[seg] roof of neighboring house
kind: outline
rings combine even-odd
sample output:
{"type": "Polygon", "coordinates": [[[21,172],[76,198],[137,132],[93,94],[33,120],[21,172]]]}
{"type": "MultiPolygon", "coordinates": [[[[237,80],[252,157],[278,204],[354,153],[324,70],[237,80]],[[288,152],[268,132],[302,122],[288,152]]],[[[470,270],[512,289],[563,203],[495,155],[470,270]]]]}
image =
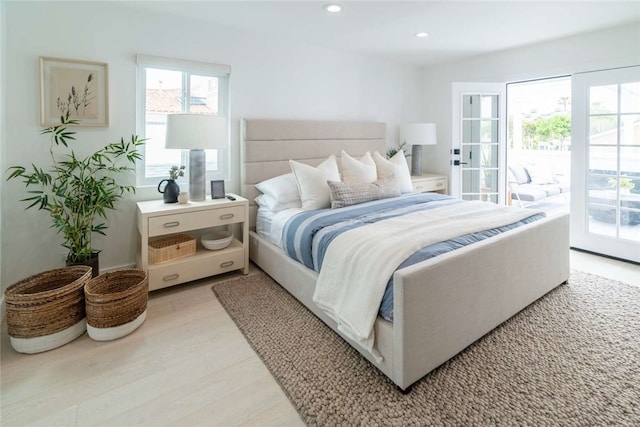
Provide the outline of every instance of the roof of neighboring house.
{"type": "MultiPolygon", "coordinates": [[[[147,89],[146,102],[146,110],[150,112],[177,113],[182,112],[181,90],[177,88],[175,89],[147,89]]],[[[216,112],[206,105],[206,101],[199,98],[193,99],[192,100],[190,111],[192,113],[203,113],[212,114],[216,112]],[[198,103],[199,101],[203,103],[198,103]]]]}
{"type": "MultiPolygon", "coordinates": [[[[618,128],[612,129],[590,135],[590,144],[597,144],[616,145],[618,141],[618,128]]],[[[625,145],[640,140],[640,121],[636,121],[632,124],[633,128],[631,130],[627,129],[625,134],[623,134],[624,138],[620,142],[625,145]]]]}

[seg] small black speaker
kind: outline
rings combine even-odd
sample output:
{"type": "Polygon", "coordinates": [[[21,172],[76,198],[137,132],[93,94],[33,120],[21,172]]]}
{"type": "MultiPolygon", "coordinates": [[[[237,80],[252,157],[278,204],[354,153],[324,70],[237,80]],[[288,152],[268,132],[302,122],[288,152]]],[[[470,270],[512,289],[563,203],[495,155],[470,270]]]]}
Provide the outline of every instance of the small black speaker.
{"type": "Polygon", "coordinates": [[[224,180],[211,180],[211,197],[212,199],[216,199],[225,198],[225,193],[224,180]]]}

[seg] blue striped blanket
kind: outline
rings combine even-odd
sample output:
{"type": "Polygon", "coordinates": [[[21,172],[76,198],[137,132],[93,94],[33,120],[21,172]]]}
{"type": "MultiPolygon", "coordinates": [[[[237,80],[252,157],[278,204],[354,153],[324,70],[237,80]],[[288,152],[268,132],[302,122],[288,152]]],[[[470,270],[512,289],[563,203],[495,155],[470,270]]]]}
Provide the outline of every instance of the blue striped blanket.
{"type": "MultiPolygon", "coordinates": [[[[309,268],[319,272],[329,245],[337,236],[346,231],[383,220],[411,213],[464,202],[449,196],[433,193],[411,193],[400,197],[379,200],[338,209],[325,209],[303,212],[292,217],[286,224],[283,231],[283,248],[288,256],[300,262],[309,268]]],[[[545,215],[532,211],[532,216],[512,224],[495,229],[469,234],[424,247],[411,256],[400,265],[399,269],[484,239],[541,218],[545,215]]],[[[380,315],[389,321],[393,321],[393,276],[388,282],[380,309],[380,315]]]]}

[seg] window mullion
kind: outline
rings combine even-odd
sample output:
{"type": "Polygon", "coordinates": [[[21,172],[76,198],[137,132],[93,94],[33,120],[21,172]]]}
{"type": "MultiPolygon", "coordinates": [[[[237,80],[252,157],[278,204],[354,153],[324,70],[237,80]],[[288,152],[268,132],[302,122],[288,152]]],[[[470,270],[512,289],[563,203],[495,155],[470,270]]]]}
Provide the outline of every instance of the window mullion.
{"type": "MultiPolygon", "coordinates": [[[[182,79],[183,83],[182,86],[182,113],[189,113],[190,97],[191,90],[190,85],[190,72],[182,72],[182,79]]],[[[189,157],[189,150],[184,150],[184,148],[181,152],[181,159],[183,165],[188,165],[189,157]]]]}
{"type": "Polygon", "coordinates": [[[182,85],[182,113],[189,113],[190,93],[190,80],[188,72],[183,72],[182,75],[183,84],[182,85]]]}

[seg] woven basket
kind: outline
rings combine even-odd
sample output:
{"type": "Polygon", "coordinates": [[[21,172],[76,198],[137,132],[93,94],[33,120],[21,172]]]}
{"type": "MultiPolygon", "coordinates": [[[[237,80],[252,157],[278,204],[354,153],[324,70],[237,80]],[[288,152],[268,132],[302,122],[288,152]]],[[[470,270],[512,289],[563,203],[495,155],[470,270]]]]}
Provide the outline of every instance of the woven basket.
{"type": "Polygon", "coordinates": [[[149,262],[152,264],[156,264],[166,262],[175,259],[193,255],[196,251],[196,239],[188,234],[176,234],[155,239],[149,241],[149,262]]]}
{"type": "Polygon", "coordinates": [[[23,353],[36,353],[53,349],[69,342],[86,332],[84,294],[83,287],[91,278],[91,268],[86,266],[75,266],[46,271],[27,278],[8,287],[5,292],[8,331],[13,348],[17,351],[23,353]]]}
{"type": "Polygon", "coordinates": [[[148,296],[148,278],[146,272],[139,270],[121,270],[103,274],[93,279],[86,284],[84,289],[86,302],[87,330],[90,337],[99,341],[112,340],[126,335],[132,332],[143,323],[146,316],[146,312],[148,296]]]}

